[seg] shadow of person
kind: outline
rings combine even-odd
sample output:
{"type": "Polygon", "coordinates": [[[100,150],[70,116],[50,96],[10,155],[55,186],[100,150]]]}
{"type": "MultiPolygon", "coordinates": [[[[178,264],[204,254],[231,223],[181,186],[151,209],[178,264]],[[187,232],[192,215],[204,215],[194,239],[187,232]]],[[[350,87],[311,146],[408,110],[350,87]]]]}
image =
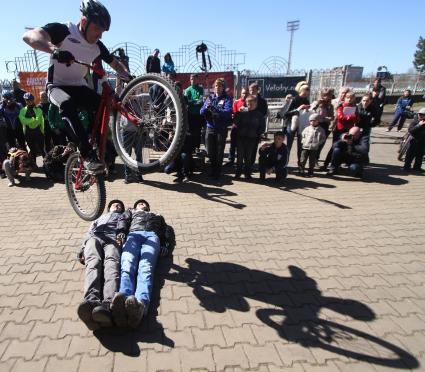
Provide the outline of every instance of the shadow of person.
{"type": "Polygon", "coordinates": [[[237,196],[237,194],[219,187],[207,186],[200,183],[194,182],[174,184],[165,183],[165,182],[149,180],[145,180],[143,184],[149,186],[176,192],[196,194],[203,199],[219,203],[238,209],[242,209],[246,207],[246,205],[241,203],[236,202],[229,198],[233,196],[237,196]]]}
{"type": "Polygon", "coordinates": [[[32,188],[36,189],[47,190],[54,186],[54,182],[51,179],[44,177],[35,176],[31,175],[29,180],[25,180],[25,178],[21,176],[18,176],[19,184],[16,184],[16,186],[24,188],[32,188]]]}
{"type": "Polygon", "coordinates": [[[267,306],[255,310],[256,316],[265,324],[273,328],[283,339],[297,343],[304,347],[316,347],[325,349],[336,354],[379,365],[402,369],[419,367],[418,361],[410,354],[397,346],[377,337],[335,322],[319,318],[320,310],[326,308],[357,320],[372,321],[376,318],[373,310],[364,304],[354,300],[323,296],[315,280],[309,277],[302,269],[295,266],[289,266],[290,277],[282,277],[262,271],[251,269],[237,264],[220,262],[208,263],[190,258],[186,260],[187,268],[172,264],[172,271],[165,277],[168,280],[186,283],[193,289],[193,294],[198,298],[200,305],[208,311],[217,312],[224,312],[229,309],[242,312],[251,311],[247,298],[262,302],[267,306]],[[384,350],[383,354],[375,349],[384,350]]]}
{"type": "Polygon", "coordinates": [[[120,328],[115,327],[109,328],[105,328],[92,332],[95,336],[104,347],[113,352],[120,352],[126,355],[134,357],[138,357],[141,352],[139,345],[141,343],[153,343],[160,344],[172,348],[174,347],[174,341],[167,336],[161,323],[158,322],[157,317],[161,298],[160,293],[164,285],[166,276],[173,264],[173,256],[171,254],[159,259],[155,272],[154,282],[148,314],[144,316],[140,327],[136,329],[120,328]]]}

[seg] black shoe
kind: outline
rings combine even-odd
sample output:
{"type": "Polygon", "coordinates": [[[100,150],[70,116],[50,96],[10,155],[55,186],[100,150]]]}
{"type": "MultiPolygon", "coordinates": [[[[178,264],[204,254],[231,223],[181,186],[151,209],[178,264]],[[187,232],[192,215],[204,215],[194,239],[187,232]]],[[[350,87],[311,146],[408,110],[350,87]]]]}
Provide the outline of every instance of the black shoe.
{"type": "Polygon", "coordinates": [[[135,296],[130,296],[126,299],[125,304],[125,308],[127,312],[128,320],[128,326],[133,329],[137,328],[140,324],[141,320],[143,316],[144,309],[144,305],[143,302],[138,301],[135,296]]]}
{"type": "Polygon", "coordinates": [[[3,172],[1,172],[0,175],[0,179],[5,179],[6,178],[6,174],[3,172]]]}
{"type": "Polygon", "coordinates": [[[250,180],[252,180],[252,178],[251,174],[245,174],[245,179],[250,180]]]}
{"type": "Polygon", "coordinates": [[[313,171],[309,170],[307,174],[307,177],[313,177],[314,173],[313,171]]]}
{"type": "Polygon", "coordinates": [[[172,181],[175,183],[181,183],[183,180],[183,176],[179,176],[172,181]]]}
{"type": "Polygon", "coordinates": [[[113,319],[116,326],[121,327],[125,327],[128,325],[125,304],[125,296],[123,293],[117,292],[114,296],[110,307],[112,314],[113,319]]]}
{"type": "Polygon", "coordinates": [[[93,309],[99,305],[99,303],[84,300],[78,307],[77,312],[79,317],[86,325],[88,329],[93,331],[99,329],[100,325],[96,322],[93,319],[92,315],[93,309]]]}
{"type": "Polygon", "coordinates": [[[241,175],[241,173],[236,173],[234,177],[234,179],[240,179],[241,175]]]}
{"type": "Polygon", "coordinates": [[[113,325],[112,320],[112,314],[110,308],[110,303],[108,302],[104,302],[100,305],[95,307],[92,312],[92,317],[95,322],[99,323],[101,327],[110,327],[113,325]]]}
{"type": "Polygon", "coordinates": [[[266,179],[265,172],[261,172],[260,175],[260,180],[263,181],[266,179]]]}

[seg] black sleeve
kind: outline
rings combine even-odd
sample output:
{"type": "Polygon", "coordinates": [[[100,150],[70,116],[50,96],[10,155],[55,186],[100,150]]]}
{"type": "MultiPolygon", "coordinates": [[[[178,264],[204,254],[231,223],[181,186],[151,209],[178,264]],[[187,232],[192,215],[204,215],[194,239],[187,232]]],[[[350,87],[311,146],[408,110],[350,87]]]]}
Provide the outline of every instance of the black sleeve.
{"type": "Polygon", "coordinates": [[[100,52],[100,56],[102,60],[109,64],[113,61],[114,57],[111,55],[109,51],[104,44],[100,41],[98,41],[97,44],[99,46],[100,52]]]}
{"type": "Polygon", "coordinates": [[[52,44],[57,45],[61,43],[70,33],[70,32],[67,25],[59,23],[50,23],[40,28],[47,32],[51,39],[52,44]]]}

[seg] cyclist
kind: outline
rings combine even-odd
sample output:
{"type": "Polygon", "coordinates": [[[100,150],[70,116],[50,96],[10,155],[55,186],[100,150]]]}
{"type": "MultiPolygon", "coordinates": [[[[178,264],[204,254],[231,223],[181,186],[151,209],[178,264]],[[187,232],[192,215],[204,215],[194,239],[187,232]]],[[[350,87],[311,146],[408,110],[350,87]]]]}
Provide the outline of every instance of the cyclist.
{"type": "Polygon", "coordinates": [[[124,79],[130,80],[131,76],[125,66],[110,54],[108,50],[100,40],[104,32],[109,30],[111,22],[110,14],[104,5],[95,0],[83,0],[80,7],[81,17],[78,24],[69,23],[65,24],[53,23],[27,31],[23,36],[23,40],[33,48],[50,54],[50,64],[48,72],[47,89],[50,102],[58,106],[61,115],[65,121],[68,138],[77,145],[89,171],[103,170],[103,165],[99,160],[96,153],[89,144],[88,135],[84,129],[78,117],[77,108],[81,108],[93,112],[98,108],[100,101],[100,96],[94,91],[89,88],[86,80],[87,68],[82,65],[72,62],[76,60],[91,64],[98,56],[107,63],[124,79]]]}

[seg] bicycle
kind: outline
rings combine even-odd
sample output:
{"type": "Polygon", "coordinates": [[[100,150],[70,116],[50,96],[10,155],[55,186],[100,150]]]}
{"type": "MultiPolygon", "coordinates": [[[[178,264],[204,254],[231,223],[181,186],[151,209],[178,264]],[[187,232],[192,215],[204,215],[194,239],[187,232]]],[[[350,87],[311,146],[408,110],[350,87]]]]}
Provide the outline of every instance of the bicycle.
{"type": "MultiPolygon", "coordinates": [[[[152,172],[172,161],[179,152],[186,136],[187,126],[187,117],[181,92],[176,87],[175,83],[169,79],[158,74],[147,74],[136,78],[130,81],[118,97],[109,82],[105,80],[106,72],[102,69],[79,61],[75,61],[91,70],[103,78],[102,87],[101,102],[95,116],[91,131],[90,142],[98,154],[100,160],[105,164],[105,153],[109,123],[112,118],[111,132],[113,143],[116,151],[126,166],[135,171],[152,172]]],[[[99,172],[91,172],[85,169],[83,159],[77,151],[69,157],[65,167],[65,183],[68,197],[72,207],[79,217],[87,221],[93,221],[101,215],[105,207],[106,201],[106,191],[104,179],[105,171],[99,172]]]]}

